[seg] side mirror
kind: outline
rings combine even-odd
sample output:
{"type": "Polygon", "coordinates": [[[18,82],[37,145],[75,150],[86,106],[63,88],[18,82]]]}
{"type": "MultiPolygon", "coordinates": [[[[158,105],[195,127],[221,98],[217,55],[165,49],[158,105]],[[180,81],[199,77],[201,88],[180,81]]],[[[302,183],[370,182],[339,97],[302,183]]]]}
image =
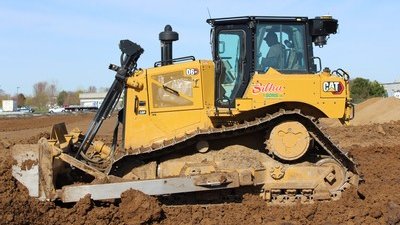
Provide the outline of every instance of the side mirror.
{"type": "Polygon", "coordinates": [[[322,65],[321,60],[319,57],[312,57],[313,62],[314,64],[312,66],[311,70],[315,72],[315,73],[319,73],[322,69],[322,65]],[[318,67],[317,65],[319,65],[319,69],[318,67]]]}

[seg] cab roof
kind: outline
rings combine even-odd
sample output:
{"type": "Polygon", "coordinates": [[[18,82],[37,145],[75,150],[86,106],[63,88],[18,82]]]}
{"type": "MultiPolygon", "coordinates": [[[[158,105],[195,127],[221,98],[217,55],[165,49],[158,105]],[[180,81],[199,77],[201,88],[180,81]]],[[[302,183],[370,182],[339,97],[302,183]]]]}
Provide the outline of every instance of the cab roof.
{"type": "Polygon", "coordinates": [[[308,17],[300,17],[270,16],[239,16],[241,17],[236,17],[216,18],[211,18],[206,20],[206,22],[213,26],[218,25],[241,24],[243,24],[251,22],[299,22],[303,21],[303,22],[308,20],[308,17]]]}

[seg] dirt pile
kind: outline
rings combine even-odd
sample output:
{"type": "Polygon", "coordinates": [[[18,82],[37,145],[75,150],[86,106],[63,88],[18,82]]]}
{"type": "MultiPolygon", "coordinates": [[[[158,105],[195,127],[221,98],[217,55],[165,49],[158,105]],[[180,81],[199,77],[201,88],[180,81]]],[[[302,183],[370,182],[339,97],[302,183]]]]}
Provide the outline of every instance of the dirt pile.
{"type": "MultiPolygon", "coordinates": [[[[377,123],[381,124],[382,123],[389,123],[393,121],[400,121],[400,99],[392,97],[388,98],[372,98],[360,103],[355,106],[355,118],[349,123],[354,126],[372,124],[377,123]]],[[[322,123],[329,126],[340,126],[341,124],[335,119],[321,119],[322,123]]]]}
{"type": "Polygon", "coordinates": [[[374,123],[384,123],[392,121],[396,121],[400,120],[400,99],[395,98],[391,97],[389,98],[373,98],[361,103],[356,106],[356,116],[352,124],[355,125],[362,125],[374,123]]]}
{"type": "Polygon", "coordinates": [[[146,195],[136,190],[129,190],[121,194],[121,202],[119,210],[120,214],[122,218],[125,223],[131,225],[140,223],[144,223],[150,221],[156,221],[160,219],[162,214],[162,209],[160,205],[156,198],[146,195]]]}
{"type": "Polygon", "coordinates": [[[67,209],[59,207],[56,210],[53,215],[45,215],[52,217],[46,219],[52,221],[52,224],[125,224],[129,225],[148,224],[159,220],[162,214],[162,210],[160,205],[156,198],[148,196],[138,191],[130,190],[122,194],[121,202],[113,202],[109,203],[105,202],[95,202],[91,200],[89,195],[84,197],[71,208],[67,209]]]}

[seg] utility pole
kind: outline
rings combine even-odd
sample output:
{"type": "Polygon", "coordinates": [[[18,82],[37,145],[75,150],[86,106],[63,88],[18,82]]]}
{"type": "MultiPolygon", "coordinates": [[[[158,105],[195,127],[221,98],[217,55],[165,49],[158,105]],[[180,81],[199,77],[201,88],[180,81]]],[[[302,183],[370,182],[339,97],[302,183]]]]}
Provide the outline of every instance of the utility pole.
{"type": "Polygon", "coordinates": [[[18,108],[18,100],[19,88],[21,87],[17,86],[17,88],[16,99],[15,100],[18,108]]]}

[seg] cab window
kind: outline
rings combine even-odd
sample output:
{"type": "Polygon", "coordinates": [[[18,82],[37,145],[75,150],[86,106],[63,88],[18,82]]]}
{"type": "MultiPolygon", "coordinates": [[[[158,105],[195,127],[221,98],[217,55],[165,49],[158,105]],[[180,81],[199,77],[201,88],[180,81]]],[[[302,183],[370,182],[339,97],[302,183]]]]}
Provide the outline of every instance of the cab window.
{"type": "Polygon", "coordinates": [[[298,72],[307,72],[307,59],[305,41],[305,30],[304,25],[290,24],[264,24],[262,23],[257,26],[255,40],[255,49],[254,53],[255,65],[255,70],[259,72],[265,72],[271,67],[279,71],[298,72]]]}

